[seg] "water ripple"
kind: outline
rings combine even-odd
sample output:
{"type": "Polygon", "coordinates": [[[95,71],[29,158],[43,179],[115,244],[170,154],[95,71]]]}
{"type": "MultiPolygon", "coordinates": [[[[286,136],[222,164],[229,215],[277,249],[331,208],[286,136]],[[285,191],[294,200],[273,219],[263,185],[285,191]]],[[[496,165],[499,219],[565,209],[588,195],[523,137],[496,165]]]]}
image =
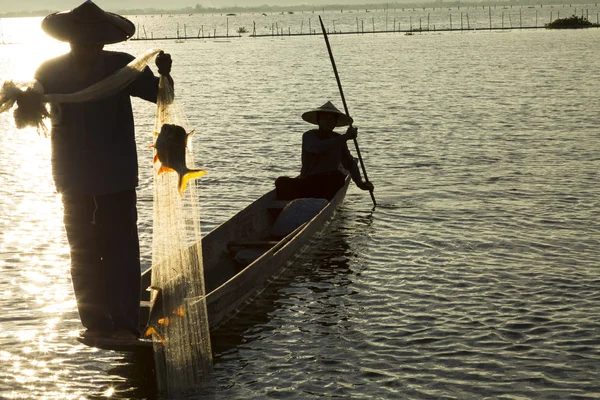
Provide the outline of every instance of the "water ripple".
{"type": "MultiPolygon", "coordinates": [[[[596,72],[599,67],[597,31],[576,32],[520,31],[453,34],[334,36],[332,41],[352,114],[358,126],[361,149],[379,206],[373,212],[369,196],[352,186],[331,228],[247,310],[214,335],[215,370],[214,399],[335,397],[369,399],[590,399],[600,397],[600,277],[598,266],[600,244],[598,166],[600,148],[596,72]]],[[[60,198],[53,192],[48,141],[29,131],[16,131],[7,116],[2,114],[0,176],[0,394],[7,398],[154,397],[149,367],[153,362],[80,346],[73,338],[80,328],[69,276],[69,254],[63,229],[60,198]]],[[[200,182],[203,233],[207,233],[269,189],[276,177],[299,172],[301,133],[307,128],[299,114],[339,95],[321,38],[312,37],[214,42],[157,43],[172,53],[177,91],[196,134],[197,164],[210,172],[200,182]]],[[[139,219],[143,266],[149,266],[152,231],[152,190],[150,138],[155,106],[135,100],[140,170],[139,219]]],[[[4,46],[0,55],[1,76],[28,68],[14,52],[24,49],[40,60],[52,50],[36,51],[24,46],[4,46]]],[[[136,54],[145,50],[146,43],[130,42],[114,46],[136,54]]],[[[150,25],[183,20],[165,18],[145,22],[150,25]]]]}

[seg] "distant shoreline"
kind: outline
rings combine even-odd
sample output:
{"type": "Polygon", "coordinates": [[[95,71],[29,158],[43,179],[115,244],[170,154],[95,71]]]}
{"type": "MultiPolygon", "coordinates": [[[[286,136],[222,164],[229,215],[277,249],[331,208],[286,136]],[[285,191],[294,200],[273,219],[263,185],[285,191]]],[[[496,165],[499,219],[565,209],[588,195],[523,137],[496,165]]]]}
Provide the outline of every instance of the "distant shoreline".
{"type": "MultiPolygon", "coordinates": [[[[265,5],[253,7],[245,7],[235,6],[222,8],[197,6],[178,9],[157,9],[153,8],[139,9],[106,9],[109,11],[128,16],[135,15],[182,14],[229,14],[272,13],[319,12],[329,12],[351,10],[388,11],[411,8],[435,8],[482,7],[508,6],[515,7],[525,6],[546,7],[579,4],[598,4],[582,0],[569,1],[561,0],[547,0],[543,4],[535,0],[517,0],[492,2],[485,4],[479,1],[446,1],[436,0],[432,1],[403,3],[372,3],[347,5],[335,4],[315,6],[306,5],[286,6],[269,6],[265,5]]],[[[0,18],[42,17],[61,10],[38,10],[34,11],[28,11],[0,13],[0,18]]]]}

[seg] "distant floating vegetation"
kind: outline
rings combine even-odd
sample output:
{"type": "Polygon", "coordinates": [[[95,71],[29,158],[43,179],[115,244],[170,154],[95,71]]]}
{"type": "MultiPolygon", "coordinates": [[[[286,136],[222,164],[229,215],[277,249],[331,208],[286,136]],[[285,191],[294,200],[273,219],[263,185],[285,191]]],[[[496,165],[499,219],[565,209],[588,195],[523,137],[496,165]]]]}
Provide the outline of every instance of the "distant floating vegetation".
{"type": "Polygon", "coordinates": [[[571,17],[565,18],[560,18],[544,25],[548,29],[577,29],[595,27],[600,27],[600,25],[596,23],[591,22],[585,18],[573,15],[571,17]]]}
{"type": "Polygon", "coordinates": [[[239,34],[246,33],[248,32],[246,28],[244,27],[240,27],[237,29],[237,33],[239,34]]]}

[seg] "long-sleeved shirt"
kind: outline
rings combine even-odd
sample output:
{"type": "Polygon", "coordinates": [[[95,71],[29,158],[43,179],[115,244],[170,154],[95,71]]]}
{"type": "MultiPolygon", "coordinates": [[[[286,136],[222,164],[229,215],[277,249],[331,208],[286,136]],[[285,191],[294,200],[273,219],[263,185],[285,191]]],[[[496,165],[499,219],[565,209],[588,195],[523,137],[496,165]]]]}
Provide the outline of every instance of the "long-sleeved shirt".
{"type": "Polygon", "coordinates": [[[334,132],[333,136],[324,139],[319,136],[319,131],[315,129],[305,132],[302,139],[302,160],[301,177],[307,177],[311,175],[338,170],[342,167],[348,170],[354,182],[361,182],[361,177],[356,161],[352,156],[347,146],[346,139],[341,135],[334,132]]]}
{"type": "MultiPolygon", "coordinates": [[[[58,115],[52,119],[52,163],[53,175],[57,191],[91,195],[110,194],[134,188],[138,185],[138,165],[135,139],[133,114],[130,96],[135,96],[153,102],[157,102],[158,84],[159,80],[147,66],[137,79],[124,90],[114,95],[100,100],[83,103],[58,104],[58,115]]],[[[60,93],[65,94],[75,93],[109,76],[129,63],[134,57],[126,53],[102,51],[91,72],[83,79],[77,78],[70,53],[57,57],[43,63],[35,73],[35,77],[42,85],[46,94],[60,93]]]]}

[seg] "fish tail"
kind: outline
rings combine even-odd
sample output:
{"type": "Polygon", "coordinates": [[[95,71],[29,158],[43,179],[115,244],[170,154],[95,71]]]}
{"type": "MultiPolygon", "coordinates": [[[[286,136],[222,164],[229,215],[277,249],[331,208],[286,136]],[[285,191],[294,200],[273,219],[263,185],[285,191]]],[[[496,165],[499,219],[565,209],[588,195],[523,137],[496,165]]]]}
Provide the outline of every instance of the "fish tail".
{"type": "Polygon", "coordinates": [[[179,176],[179,182],[178,187],[180,195],[184,195],[183,194],[187,186],[188,181],[191,179],[195,179],[203,176],[207,174],[207,172],[203,170],[187,170],[184,174],[179,176]]]}

